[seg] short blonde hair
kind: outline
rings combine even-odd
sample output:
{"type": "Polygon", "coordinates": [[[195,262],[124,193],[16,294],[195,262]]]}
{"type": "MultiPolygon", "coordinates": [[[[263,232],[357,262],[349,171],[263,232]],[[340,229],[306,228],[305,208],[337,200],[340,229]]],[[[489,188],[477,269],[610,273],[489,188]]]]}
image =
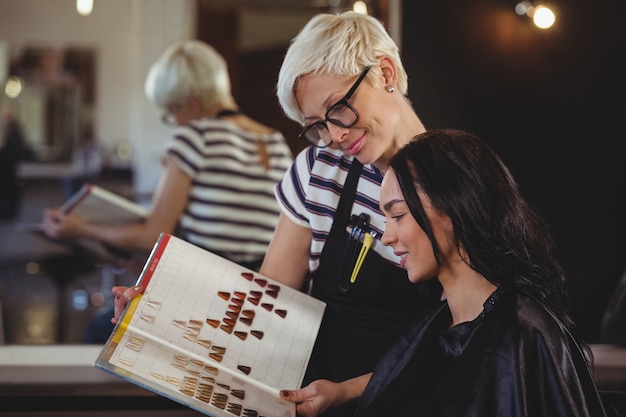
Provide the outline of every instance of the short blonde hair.
{"type": "Polygon", "coordinates": [[[326,74],[336,76],[355,76],[361,73],[366,66],[372,66],[371,74],[379,70],[376,66],[380,57],[387,56],[392,60],[397,68],[398,78],[396,87],[401,94],[406,95],[408,88],[408,77],[400,59],[399,49],[380,21],[373,17],[352,11],[337,14],[324,13],[316,15],[306,24],[292,41],[286,54],[279,72],[277,87],[278,100],[286,116],[304,126],[304,117],[297,104],[295,94],[299,79],[304,75],[326,74]]]}
{"type": "Polygon", "coordinates": [[[211,46],[201,41],[195,40],[189,40],[171,46],[154,62],[149,71],[145,83],[145,92],[148,99],[155,105],[165,110],[169,110],[184,105],[187,98],[196,98],[209,108],[226,106],[231,101],[231,85],[226,62],[222,56],[211,46]]]}

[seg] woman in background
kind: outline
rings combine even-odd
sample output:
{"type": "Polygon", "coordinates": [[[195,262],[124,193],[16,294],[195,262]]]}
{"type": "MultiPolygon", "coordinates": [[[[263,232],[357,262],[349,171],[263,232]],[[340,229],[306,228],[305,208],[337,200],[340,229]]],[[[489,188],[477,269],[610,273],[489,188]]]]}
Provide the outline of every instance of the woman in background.
{"type": "Polygon", "coordinates": [[[150,68],[145,84],[146,95],[153,104],[163,110],[163,121],[174,129],[162,161],[163,169],[158,186],[153,197],[151,210],[145,222],[127,225],[107,226],[89,223],[75,216],[63,214],[59,209],[45,209],[43,219],[43,229],[49,237],[64,239],[94,239],[115,248],[130,251],[150,252],[161,232],[174,233],[194,244],[251,269],[258,271],[277,222],[280,210],[274,196],[274,188],[294,159],[282,133],[253,120],[241,112],[231,94],[231,85],[225,60],[209,45],[195,39],[170,46],[150,68]]]}
{"type": "Polygon", "coordinates": [[[273,187],[280,180],[292,161],[291,152],[283,136],[279,131],[256,122],[240,112],[231,94],[228,72],[224,59],[210,46],[200,41],[192,40],[172,46],[153,64],[146,79],[145,90],[149,100],[164,111],[163,121],[174,128],[163,159],[163,170],[158,187],[154,195],[150,213],[144,223],[111,227],[87,223],[75,217],[50,208],[45,211],[43,225],[47,235],[56,238],[85,238],[97,240],[119,249],[150,251],[161,232],[172,233],[179,227],[181,238],[243,265],[259,267],[277,221],[279,210],[273,195],[273,187]]]}

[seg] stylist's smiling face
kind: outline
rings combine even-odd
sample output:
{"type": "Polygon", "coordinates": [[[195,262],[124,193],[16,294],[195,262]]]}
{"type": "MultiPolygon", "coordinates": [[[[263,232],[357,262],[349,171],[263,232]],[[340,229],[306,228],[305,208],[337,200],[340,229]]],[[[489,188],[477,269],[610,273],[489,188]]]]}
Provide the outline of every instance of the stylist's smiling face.
{"type": "MultiPolygon", "coordinates": [[[[395,173],[390,168],[385,174],[381,187],[380,207],[386,218],[386,227],[381,240],[384,245],[393,247],[395,253],[400,259],[400,265],[407,270],[409,279],[413,283],[428,280],[438,275],[438,265],[434,256],[432,246],[428,237],[412,215],[401,191],[395,173]]],[[[428,207],[424,207],[428,213],[430,211],[428,207]]],[[[436,222],[433,227],[437,227],[436,222]]]]}
{"type": "MultiPolygon", "coordinates": [[[[381,157],[389,146],[389,140],[384,140],[381,134],[387,133],[376,116],[375,95],[385,90],[373,88],[365,78],[360,84],[348,102],[359,114],[358,120],[352,127],[342,128],[327,121],[326,125],[329,130],[333,142],[331,146],[342,150],[348,155],[354,156],[364,164],[373,163],[381,157]]],[[[358,75],[351,77],[337,77],[324,74],[301,76],[298,87],[295,91],[295,96],[300,109],[304,116],[307,124],[311,124],[324,118],[329,108],[343,98],[357,79],[358,75]]]]}

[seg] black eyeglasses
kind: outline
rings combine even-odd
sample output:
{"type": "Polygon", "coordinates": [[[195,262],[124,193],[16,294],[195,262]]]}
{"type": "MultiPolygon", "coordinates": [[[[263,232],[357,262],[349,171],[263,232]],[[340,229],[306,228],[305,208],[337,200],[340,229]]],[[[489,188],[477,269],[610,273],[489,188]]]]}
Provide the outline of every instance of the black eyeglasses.
{"type": "Polygon", "coordinates": [[[161,122],[167,126],[173,128],[178,126],[178,123],[174,114],[168,111],[164,112],[161,117],[161,122]]]}
{"type": "Polygon", "coordinates": [[[350,105],[348,101],[352,96],[369,71],[371,67],[367,66],[344,97],[330,107],[327,111],[323,120],[319,120],[311,124],[305,126],[299,137],[304,139],[313,145],[322,148],[328,147],[332,142],[331,136],[327,124],[329,122],[337,126],[344,128],[352,127],[358,120],[359,116],[357,111],[350,105]]]}

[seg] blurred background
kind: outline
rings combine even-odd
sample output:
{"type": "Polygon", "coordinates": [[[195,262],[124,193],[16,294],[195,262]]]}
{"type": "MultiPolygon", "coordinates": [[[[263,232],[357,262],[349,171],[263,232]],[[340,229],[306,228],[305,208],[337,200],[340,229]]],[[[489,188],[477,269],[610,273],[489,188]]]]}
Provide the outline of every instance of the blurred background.
{"type": "MultiPolygon", "coordinates": [[[[274,92],[279,67],[290,40],[314,13],[353,9],[353,0],[92,0],[90,12],[82,9],[82,0],[0,0],[0,105],[2,109],[0,146],[19,142],[18,150],[0,161],[3,194],[0,198],[0,339],[7,344],[80,344],[87,320],[110,305],[110,287],[115,283],[131,284],[138,277],[33,233],[31,227],[40,220],[42,208],[60,204],[85,181],[93,181],[143,204],[148,204],[159,174],[159,155],[170,131],[158,122],[160,114],[146,101],[142,87],[149,66],[172,42],[198,37],[212,45],[228,59],[235,98],[245,113],[283,131],[295,154],[305,147],[297,137],[300,128],[281,113],[274,92]]],[[[626,3],[621,0],[555,0],[544,3],[555,13],[552,27],[538,28],[532,18],[542,4],[503,0],[367,0],[359,6],[382,21],[399,45],[409,77],[409,97],[427,128],[452,127],[466,129],[487,140],[505,160],[526,196],[546,219],[555,236],[570,285],[574,316],[586,341],[597,342],[601,320],[610,297],[626,269],[626,222],[624,218],[626,167],[622,150],[626,135],[622,126],[626,118],[626,3]]]]}

